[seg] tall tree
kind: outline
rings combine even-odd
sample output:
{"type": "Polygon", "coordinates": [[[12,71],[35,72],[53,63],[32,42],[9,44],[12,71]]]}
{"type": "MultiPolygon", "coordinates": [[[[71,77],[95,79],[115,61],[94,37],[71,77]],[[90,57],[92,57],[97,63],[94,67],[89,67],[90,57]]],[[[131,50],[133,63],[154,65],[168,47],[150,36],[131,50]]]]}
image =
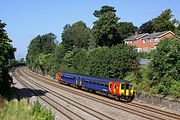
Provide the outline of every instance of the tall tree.
{"type": "Polygon", "coordinates": [[[152,33],[153,31],[152,20],[149,20],[149,21],[142,24],[139,28],[139,32],[142,33],[152,33]]]}
{"type": "Polygon", "coordinates": [[[166,9],[168,10],[163,11],[158,17],[154,19],[152,24],[153,28],[153,30],[157,32],[166,31],[170,30],[173,31],[175,30],[175,27],[176,19],[173,19],[173,16],[175,15],[173,15],[171,10],[170,9],[166,9]]]}
{"type": "Polygon", "coordinates": [[[152,55],[152,59],[150,64],[149,67],[149,79],[153,81],[153,83],[152,81],[153,86],[157,86],[157,93],[169,94],[168,93],[169,89],[171,86],[173,81],[179,81],[180,83],[180,42],[177,38],[177,40],[167,38],[165,39],[160,41],[160,43],[158,44],[156,49],[152,55]]]}
{"type": "Polygon", "coordinates": [[[46,54],[51,53],[54,49],[56,45],[56,37],[53,33],[49,33],[41,36],[39,35],[36,37],[31,41],[29,46],[28,47],[27,60],[28,66],[31,68],[35,68],[33,67],[37,68],[38,66],[38,61],[37,59],[40,53],[41,55],[41,53],[46,54]]]}
{"type": "Polygon", "coordinates": [[[108,6],[104,6],[100,9],[102,10],[95,10],[93,15],[99,19],[94,22],[94,25],[92,29],[92,34],[95,40],[96,40],[96,44],[100,46],[111,46],[119,43],[123,43],[122,42],[118,37],[118,22],[119,18],[117,17],[115,13],[117,11],[113,8],[115,7],[108,6]]]}
{"type": "Polygon", "coordinates": [[[134,23],[128,22],[122,22],[118,23],[118,29],[119,39],[120,37],[122,41],[123,40],[128,37],[132,35],[133,34],[138,31],[138,28],[137,27],[132,24],[134,23]]]}
{"type": "Polygon", "coordinates": [[[75,48],[83,48],[87,49],[89,44],[90,32],[90,30],[83,21],[79,21],[75,23],[72,26],[68,25],[67,24],[64,28],[64,30],[62,34],[62,45],[65,47],[66,51],[70,51],[74,49],[75,48]]]}
{"type": "Polygon", "coordinates": [[[1,19],[0,21],[0,94],[5,93],[3,92],[8,91],[8,89],[10,86],[12,82],[12,79],[8,73],[8,68],[7,66],[10,60],[13,59],[14,59],[14,55],[15,49],[10,43],[13,41],[11,40],[10,40],[7,34],[5,29],[3,28],[7,25],[6,24],[1,22],[1,19]]]}
{"type": "Polygon", "coordinates": [[[168,31],[173,31],[174,33],[176,22],[177,24],[177,20],[173,18],[175,16],[171,13],[173,12],[169,9],[168,9],[164,11],[160,14],[160,15],[153,19],[145,23],[144,23],[140,26],[139,31],[142,33],[152,33],[153,31],[157,32],[168,31]]]}

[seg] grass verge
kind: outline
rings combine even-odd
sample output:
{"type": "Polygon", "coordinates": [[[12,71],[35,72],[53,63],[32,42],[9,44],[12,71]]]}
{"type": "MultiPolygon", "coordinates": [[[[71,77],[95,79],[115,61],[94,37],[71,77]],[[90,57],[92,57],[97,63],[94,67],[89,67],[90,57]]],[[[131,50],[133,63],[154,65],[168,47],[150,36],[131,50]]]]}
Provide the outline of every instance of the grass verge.
{"type": "Polygon", "coordinates": [[[0,98],[0,120],[54,120],[54,116],[52,112],[48,109],[44,107],[42,107],[38,100],[33,104],[29,103],[28,99],[27,98],[23,98],[18,92],[18,89],[14,88],[13,88],[11,93],[16,93],[9,96],[10,97],[6,99],[4,98],[0,98]]]}

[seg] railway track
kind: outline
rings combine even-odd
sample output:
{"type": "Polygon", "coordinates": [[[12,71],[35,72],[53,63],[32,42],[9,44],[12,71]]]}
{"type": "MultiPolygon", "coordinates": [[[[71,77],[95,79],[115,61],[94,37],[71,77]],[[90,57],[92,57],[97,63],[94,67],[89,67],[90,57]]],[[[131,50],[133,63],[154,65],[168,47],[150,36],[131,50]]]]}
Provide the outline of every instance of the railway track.
{"type": "MultiPolygon", "coordinates": [[[[111,120],[115,120],[115,119],[109,116],[107,116],[107,115],[100,112],[91,108],[80,103],[76,101],[61,94],[48,88],[49,87],[42,86],[44,85],[39,84],[31,79],[28,78],[24,76],[21,72],[18,71],[18,72],[22,77],[23,75],[23,79],[25,77],[26,79],[27,80],[31,83],[35,85],[42,90],[46,91],[59,99],[63,100],[64,101],[70,105],[75,107],[87,113],[88,114],[89,114],[95,118],[102,120],[106,119],[111,120]]],[[[82,117],[78,115],[78,117],[81,117],[82,119],[86,119],[82,117]]],[[[70,112],[74,113],[73,111],[70,112]]]]}
{"type": "Polygon", "coordinates": [[[70,120],[75,120],[71,117],[70,118],[68,114],[67,116],[67,113],[71,113],[71,111],[73,115],[71,116],[77,117],[79,117],[79,119],[86,120],[74,112],[61,105],[57,102],[55,101],[51,98],[45,95],[45,97],[42,97],[38,95],[40,94],[44,94],[44,93],[36,91],[33,90],[36,90],[33,86],[25,82],[19,77],[18,78],[19,74],[15,73],[13,73],[14,77],[26,88],[32,88],[28,90],[31,90],[32,93],[36,96],[36,95],[39,96],[40,99],[49,105],[56,110],[62,114],[67,118],[70,120]],[[57,105],[52,104],[54,103],[57,105]]]}
{"type": "Polygon", "coordinates": [[[165,119],[163,120],[170,119],[175,120],[180,118],[180,115],[173,113],[172,113],[165,111],[157,109],[147,106],[137,104],[133,103],[127,103],[123,105],[115,101],[115,104],[113,101],[109,101],[102,99],[101,99],[87,95],[88,94],[83,94],[82,92],[74,91],[68,89],[66,85],[66,87],[62,85],[61,86],[55,81],[43,76],[37,74],[30,71],[27,71],[30,73],[28,73],[23,69],[21,70],[27,75],[31,77],[39,80],[43,80],[46,84],[50,84],[55,87],[65,90],[74,94],[81,94],[81,96],[82,96],[89,99],[96,101],[114,108],[123,110],[130,113],[140,116],[147,119],[165,119]]]}

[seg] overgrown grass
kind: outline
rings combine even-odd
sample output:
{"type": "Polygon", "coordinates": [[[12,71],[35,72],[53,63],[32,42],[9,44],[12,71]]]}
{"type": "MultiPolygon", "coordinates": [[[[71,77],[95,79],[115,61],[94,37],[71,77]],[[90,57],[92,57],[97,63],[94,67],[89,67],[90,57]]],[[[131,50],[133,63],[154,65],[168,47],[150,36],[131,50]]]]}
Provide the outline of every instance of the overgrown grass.
{"type": "Polygon", "coordinates": [[[1,104],[0,113],[0,120],[54,120],[54,116],[52,112],[46,108],[41,106],[39,102],[37,100],[34,104],[34,105],[28,103],[27,99],[24,99],[24,98],[19,101],[17,99],[13,99],[9,101],[1,100],[2,101],[6,101],[5,102],[1,104]]]}
{"type": "Polygon", "coordinates": [[[28,104],[27,99],[22,99],[19,101],[16,99],[12,99],[14,100],[6,101],[5,103],[0,114],[0,119],[3,120],[31,120],[33,119],[32,112],[32,108],[30,104],[28,104]]]}
{"type": "Polygon", "coordinates": [[[54,120],[54,116],[52,112],[46,108],[41,106],[39,102],[40,101],[37,101],[33,104],[29,103],[28,99],[20,93],[19,89],[15,87],[11,87],[10,89],[10,93],[2,98],[0,96],[0,120],[54,120]]]}
{"type": "Polygon", "coordinates": [[[51,111],[41,106],[42,105],[38,102],[40,101],[36,101],[34,104],[33,109],[32,107],[32,112],[35,120],[54,120],[54,116],[51,111]]]}

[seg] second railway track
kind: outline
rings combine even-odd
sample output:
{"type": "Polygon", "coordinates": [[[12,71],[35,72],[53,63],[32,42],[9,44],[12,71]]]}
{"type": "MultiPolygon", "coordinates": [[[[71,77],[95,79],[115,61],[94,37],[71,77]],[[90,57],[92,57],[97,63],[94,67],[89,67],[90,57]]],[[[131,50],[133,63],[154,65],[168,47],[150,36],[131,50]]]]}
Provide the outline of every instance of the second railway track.
{"type": "Polygon", "coordinates": [[[118,109],[124,110],[125,111],[142,117],[148,119],[160,119],[165,120],[170,119],[175,120],[180,118],[180,115],[157,109],[150,107],[137,104],[133,103],[127,103],[123,105],[122,104],[118,104],[115,100],[114,102],[96,98],[83,93],[76,90],[77,91],[73,91],[67,88],[67,86],[64,87],[62,84],[61,86],[55,81],[53,81],[48,78],[32,72],[30,71],[27,72],[23,67],[22,72],[25,74],[31,77],[42,81],[43,82],[47,83],[45,84],[50,84],[55,87],[65,90],[74,94],[81,94],[81,96],[104,104],[115,108],[118,109]]]}

